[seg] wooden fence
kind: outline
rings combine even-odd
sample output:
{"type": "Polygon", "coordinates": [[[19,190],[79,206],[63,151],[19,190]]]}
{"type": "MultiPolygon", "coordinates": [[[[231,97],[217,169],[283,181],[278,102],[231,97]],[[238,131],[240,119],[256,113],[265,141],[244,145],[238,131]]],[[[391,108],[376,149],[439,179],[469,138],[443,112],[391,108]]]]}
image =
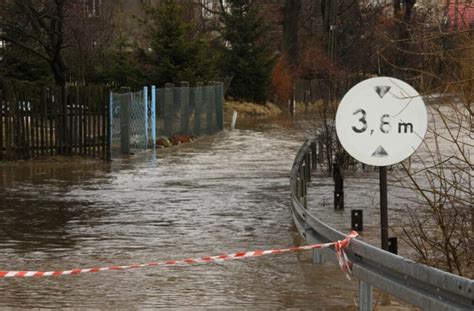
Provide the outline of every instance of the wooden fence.
{"type": "Polygon", "coordinates": [[[0,160],[8,160],[27,159],[46,156],[67,155],[91,156],[106,159],[110,158],[109,132],[108,91],[102,86],[68,87],[64,88],[52,87],[37,87],[24,82],[19,82],[0,80],[0,160]]]}

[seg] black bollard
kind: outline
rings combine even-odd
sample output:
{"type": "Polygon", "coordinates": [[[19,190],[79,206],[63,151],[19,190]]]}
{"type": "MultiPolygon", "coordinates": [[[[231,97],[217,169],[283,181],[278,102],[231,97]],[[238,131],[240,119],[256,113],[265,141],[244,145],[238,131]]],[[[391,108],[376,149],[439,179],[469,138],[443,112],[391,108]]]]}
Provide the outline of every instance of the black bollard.
{"type": "Polygon", "coordinates": [[[398,254],[398,244],[397,237],[390,237],[388,240],[388,251],[394,254],[398,254]]]}
{"type": "Polygon", "coordinates": [[[351,210],[351,229],[354,230],[359,231],[363,231],[363,210],[351,210]]]}
{"type": "Polygon", "coordinates": [[[344,184],[342,175],[340,171],[340,168],[336,162],[334,165],[333,163],[333,175],[335,183],[334,200],[334,209],[337,210],[343,210],[344,208],[344,190],[343,192],[344,184]]]}

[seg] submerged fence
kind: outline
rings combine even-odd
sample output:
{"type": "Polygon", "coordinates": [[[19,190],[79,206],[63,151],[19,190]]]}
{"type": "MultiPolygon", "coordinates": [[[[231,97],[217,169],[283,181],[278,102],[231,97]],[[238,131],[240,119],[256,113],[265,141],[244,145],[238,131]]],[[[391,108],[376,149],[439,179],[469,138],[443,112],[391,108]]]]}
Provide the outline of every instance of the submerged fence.
{"type": "Polygon", "coordinates": [[[103,86],[38,87],[28,83],[0,80],[0,160],[27,159],[44,156],[69,155],[91,156],[110,160],[112,146],[120,146],[121,154],[129,153],[131,149],[144,149],[155,146],[158,137],[170,137],[174,135],[196,136],[215,133],[223,129],[224,88],[222,83],[215,83],[205,86],[190,87],[188,83],[181,83],[178,87],[168,84],[164,88],[146,87],[140,92],[111,93],[103,86]]]}
{"type": "Polygon", "coordinates": [[[196,136],[215,133],[223,129],[223,116],[224,90],[222,82],[204,86],[190,87],[188,83],[184,82],[177,86],[168,83],[164,88],[146,87],[141,91],[137,92],[117,93],[111,93],[111,145],[117,148],[120,147],[121,153],[129,153],[132,148],[145,149],[155,145],[157,137],[170,137],[174,135],[183,135],[196,136]]]}
{"type": "Polygon", "coordinates": [[[37,87],[28,83],[0,80],[0,160],[8,160],[27,159],[44,156],[67,155],[83,155],[97,157],[105,159],[109,157],[108,132],[108,93],[103,86],[69,86],[65,88],[53,87],[37,87]]]}
{"type": "Polygon", "coordinates": [[[111,93],[110,97],[111,113],[111,144],[115,146],[121,146],[123,153],[129,152],[130,148],[147,148],[148,140],[148,133],[151,132],[147,122],[150,117],[150,106],[151,102],[148,101],[147,91],[146,87],[143,91],[122,93],[111,93]]]}

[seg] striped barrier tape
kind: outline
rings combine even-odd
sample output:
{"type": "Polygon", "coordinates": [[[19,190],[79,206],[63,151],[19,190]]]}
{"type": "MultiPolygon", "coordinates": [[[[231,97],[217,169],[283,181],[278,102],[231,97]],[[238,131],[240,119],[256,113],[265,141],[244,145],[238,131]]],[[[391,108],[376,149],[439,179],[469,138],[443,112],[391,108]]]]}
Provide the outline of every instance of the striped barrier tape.
{"type": "Polygon", "coordinates": [[[19,278],[57,276],[99,272],[111,270],[125,270],[148,267],[165,266],[174,266],[195,264],[226,261],[266,255],[279,254],[315,249],[324,248],[334,246],[336,254],[341,270],[345,273],[347,278],[350,279],[351,273],[351,265],[344,250],[350,243],[350,240],[358,236],[357,232],[353,231],[343,240],[335,242],[288,248],[284,249],[264,250],[259,250],[247,252],[239,252],[227,255],[222,255],[205,257],[193,259],[171,260],[160,262],[151,262],[139,264],[123,265],[119,265],[104,267],[85,268],[85,269],[78,268],[70,270],[46,271],[0,271],[0,278],[10,278],[15,277],[19,278]]]}

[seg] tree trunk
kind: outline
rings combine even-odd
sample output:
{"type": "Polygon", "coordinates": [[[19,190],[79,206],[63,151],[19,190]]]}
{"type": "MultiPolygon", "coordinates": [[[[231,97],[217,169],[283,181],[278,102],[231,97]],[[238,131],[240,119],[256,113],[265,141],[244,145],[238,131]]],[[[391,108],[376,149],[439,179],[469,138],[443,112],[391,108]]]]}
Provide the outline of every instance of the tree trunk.
{"type": "Polygon", "coordinates": [[[286,0],[283,10],[284,19],[283,22],[284,49],[288,56],[289,63],[292,65],[296,65],[298,62],[298,27],[299,15],[301,7],[301,2],[298,0],[286,0]]]}
{"type": "Polygon", "coordinates": [[[393,6],[394,12],[394,16],[398,17],[401,11],[401,0],[393,0],[393,6]]]}
{"type": "Polygon", "coordinates": [[[405,9],[404,14],[404,20],[406,23],[410,22],[413,8],[416,2],[416,0],[404,0],[405,9]]]}

